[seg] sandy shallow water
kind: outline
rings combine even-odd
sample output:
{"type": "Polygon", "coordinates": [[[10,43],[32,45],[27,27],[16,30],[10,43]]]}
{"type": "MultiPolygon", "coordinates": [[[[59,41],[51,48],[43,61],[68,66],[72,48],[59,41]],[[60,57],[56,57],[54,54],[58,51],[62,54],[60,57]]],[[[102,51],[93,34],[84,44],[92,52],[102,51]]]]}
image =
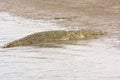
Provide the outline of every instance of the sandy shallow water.
{"type": "MultiPolygon", "coordinates": [[[[3,80],[22,80],[20,79],[27,80],[81,80],[79,79],[86,80],[119,80],[120,78],[120,52],[119,48],[114,47],[114,46],[113,42],[117,44],[119,44],[119,40],[114,39],[110,39],[105,37],[106,38],[101,38],[92,40],[84,41],[77,41],[78,44],[83,44],[81,45],[68,45],[62,44],[62,48],[45,48],[25,47],[19,47],[6,49],[0,48],[0,79],[3,80]]],[[[1,23],[0,30],[0,46],[2,46],[7,43],[11,41],[32,33],[41,31],[52,30],[63,29],[51,22],[47,22],[35,20],[26,19],[18,17],[11,16],[10,14],[6,13],[0,13],[0,25],[1,23]]]]}
{"type": "Polygon", "coordinates": [[[120,24],[120,0],[0,0],[0,80],[120,80],[120,24]],[[30,34],[37,32],[55,30],[72,30],[75,29],[89,29],[107,32],[106,35],[97,39],[84,40],[74,42],[78,45],[66,44],[61,44],[61,47],[57,48],[37,47],[18,47],[6,49],[3,49],[2,46],[9,42],[23,37],[30,34]]]}

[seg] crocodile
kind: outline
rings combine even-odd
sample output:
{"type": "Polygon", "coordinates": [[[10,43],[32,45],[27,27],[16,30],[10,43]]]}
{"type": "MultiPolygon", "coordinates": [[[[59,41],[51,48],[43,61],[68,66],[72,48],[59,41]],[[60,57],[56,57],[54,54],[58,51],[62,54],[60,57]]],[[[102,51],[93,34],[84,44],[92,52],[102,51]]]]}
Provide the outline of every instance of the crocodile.
{"type": "Polygon", "coordinates": [[[86,39],[95,38],[99,36],[104,34],[105,33],[98,31],[100,32],[89,30],[73,30],[69,31],[61,30],[56,30],[52,31],[49,31],[39,32],[32,34],[29,35],[23,38],[16,40],[13,41],[8,43],[9,44],[4,45],[4,48],[8,48],[22,46],[28,46],[39,45],[39,43],[43,43],[45,42],[49,43],[47,42],[63,41],[75,40],[86,39]]]}

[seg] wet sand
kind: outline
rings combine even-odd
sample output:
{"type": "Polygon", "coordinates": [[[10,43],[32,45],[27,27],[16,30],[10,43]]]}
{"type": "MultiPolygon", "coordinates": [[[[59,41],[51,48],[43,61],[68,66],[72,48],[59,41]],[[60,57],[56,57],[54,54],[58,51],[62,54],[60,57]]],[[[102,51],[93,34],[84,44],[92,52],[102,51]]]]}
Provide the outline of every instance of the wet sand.
{"type": "Polygon", "coordinates": [[[100,30],[104,32],[108,32],[108,38],[115,38],[119,40],[120,40],[120,14],[120,0],[84,0],[8,0],[0,0],[0,11],[10,12],[12,14],[16,16],[21,16],[27,18],[33,19],[37,19],[50,20],[56,23],[62,27],[65,27],[69,29],[85,29],[100,30]]]}

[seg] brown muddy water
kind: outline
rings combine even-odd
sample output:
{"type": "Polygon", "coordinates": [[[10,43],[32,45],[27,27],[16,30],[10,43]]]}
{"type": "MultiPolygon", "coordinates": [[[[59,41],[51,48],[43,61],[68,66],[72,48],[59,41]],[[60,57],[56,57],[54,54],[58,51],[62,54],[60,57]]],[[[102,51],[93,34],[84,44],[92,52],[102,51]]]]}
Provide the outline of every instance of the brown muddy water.
{"type": "MultiPolygon", "coordinates": [[[[62,46],[58,48],[50,48],[44,47],[40,48],[32,47],[19,47],[7,49],[0,48],[0,76],[1,80],[22,80],[20,79],[27,80],[81,80],[79,79],[86,80],[119,80],[120,78],[120,51],[118,46],[117,46],[120,42],[119,40],[111,38],[106,37],[102,37],[98,39],[87,40],[83,41],[78,41],[74,42],[78,45],[60,44],[62,46]]],[[[10,15],[7,13],[0,13],[0,25],[1,23],[0,30],[0,45],[1,47],[5,44],[13,40],[18,39],[29,34],[37,32],[42,31],[65,29],[67,30],[67,28],[62,28],[51,22],[46,22],[39,20],[34,20],[26,19],[18,17],[14,17],[10,15]]]]}
{"type": "Polygon", "coordinates": [[[0,37],[0,80],[120,80],[120,24],[120,7],[119,0],[82,0],[26,0],[10,0],[12,1],[4,0],[0,0],[0,37]],[[73,42],[73,44],[59,44],[60,47],[53,48],[43,47],[18,47],[6,49],[1,48],[3,45],[9,42],[23,37],[30,34],[37,32],[56,30],[73,30],[84,29],[89,29],[107,32],[107,34],[103,36],[96,39],[77,41],[73,42]]]}

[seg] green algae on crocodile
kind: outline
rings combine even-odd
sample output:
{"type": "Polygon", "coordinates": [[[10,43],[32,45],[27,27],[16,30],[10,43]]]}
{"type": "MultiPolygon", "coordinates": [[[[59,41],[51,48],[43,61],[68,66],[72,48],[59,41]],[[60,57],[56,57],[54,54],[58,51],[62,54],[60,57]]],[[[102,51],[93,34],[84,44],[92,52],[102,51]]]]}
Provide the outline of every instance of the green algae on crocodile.
{"type": "Polygon", "coordinates": [[[38,47],[40,43],[43,43],[48,42],[46,43],[51,42],[62,41],[77,40],[84,39],[95,38],[100,35],[101,35],[105,34],[101,32],[98,32],[90,30],[81,30],[67,31],[61,30],[57,30],[55,31],[50,31],[40,32],[29,35],[25,37],[11,42],[4,46],[4,48],[7,48],[21,46],[35,46],[33,45],[37,46],[38,44],[38,47]]]}

